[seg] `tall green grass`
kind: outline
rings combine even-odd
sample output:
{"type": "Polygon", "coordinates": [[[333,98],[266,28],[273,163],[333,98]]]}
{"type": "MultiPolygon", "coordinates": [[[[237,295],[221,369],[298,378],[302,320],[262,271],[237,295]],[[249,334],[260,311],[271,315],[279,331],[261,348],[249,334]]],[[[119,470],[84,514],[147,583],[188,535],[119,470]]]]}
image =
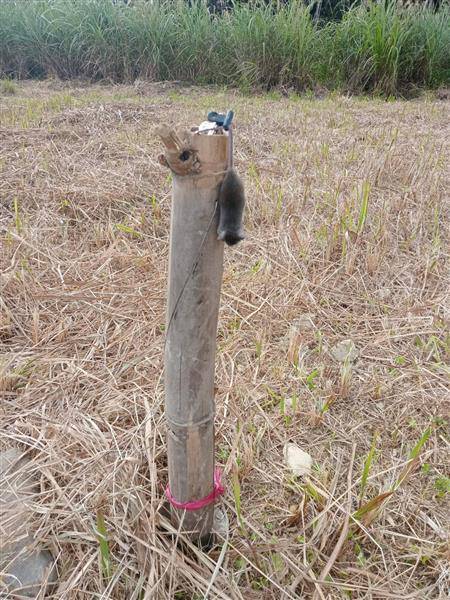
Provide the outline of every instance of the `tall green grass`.
{"type": "Polygon", "coordinates": [[[333,37],[333,64],[338,81],[346,82],[349,87],[364,91],[371,90],[392,94],[410,85],[423,86],[435,86],[448,82],[450,77],[450,23],[448,5],[438,13],[431,12],[426,6],[406,8],[398,7],[395,2],[380,2],[366,6],[362,5],[347,12],[341,22],[331,24],[328,29],[333,37]]]}
{"type": "Polygon", "coordinates": [[[319,85],[332,89],[393,94],[415,87],[434,87],[450,84],[450,13],[448,1],[437,13],[425,7],[402,8],[394,2],[367,2],[348,10],[341,20],[324,24],[313,20],[310,9],[300,0],[293,0],[285,6],[255,1],[245,4],[236,4],[233,10],[222,14],[210,14],[204,1],[197,0],[190,8],[185,0],[156,0],[152,3],[137,0],[129,7],[122,1],[104,0],[0,0],[0,75],[19,78],[54,76],[65,78],[83,77],[93,80],[103,79],[120,82],[143,78],[155,80],[178,79],[202,83],[219,83],[248,89],[259,88],[269,89],[281,85],[301,90],[319,85]]]}

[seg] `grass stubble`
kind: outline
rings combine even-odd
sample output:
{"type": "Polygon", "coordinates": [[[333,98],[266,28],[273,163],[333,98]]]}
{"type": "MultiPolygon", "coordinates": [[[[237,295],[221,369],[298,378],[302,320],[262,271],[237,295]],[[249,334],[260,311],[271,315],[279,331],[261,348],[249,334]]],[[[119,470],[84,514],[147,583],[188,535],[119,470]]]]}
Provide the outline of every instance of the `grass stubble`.
{"type": "Polygon", "coordinates": [[[413,102],[370,100],[332,95],[323,99],[272,94],[248,96],[221,90],[140,83],[130,87],[49,82],[17,84],[0,95],[0,192],[1,256],[0,333],[1,447],[19,445],[32,455],[40,489],[30,504],[36,541],[44,540],[58,559],[59,579],[53,598],[202,598],[208,587],[210,598],[444,598],[448,587],[448,306],[448,177],[449,103],[426,96],[413,102]],[[223,504],[230,518],[230,535],[218,569],[219,548],[206,555],[193,547],[186,554],[173,545],[171,526],[158,511],[167,477],[162,372],[171,181],[156,159],[161,147],[151,132],[158,122],[199,123],[208,109],[232,106],[237,113],[236,164],[247,187],[246,241],[226,254],[219,326],[216,377],[216,451],[228,484],[223,504]],[[294,478],[283,466],[283,446],[289,440],[311,454],[315,466],[309,479],[294,478]],[[338,362],[329,353],[336,343],[351,338],[358,357],[338,362]]]}

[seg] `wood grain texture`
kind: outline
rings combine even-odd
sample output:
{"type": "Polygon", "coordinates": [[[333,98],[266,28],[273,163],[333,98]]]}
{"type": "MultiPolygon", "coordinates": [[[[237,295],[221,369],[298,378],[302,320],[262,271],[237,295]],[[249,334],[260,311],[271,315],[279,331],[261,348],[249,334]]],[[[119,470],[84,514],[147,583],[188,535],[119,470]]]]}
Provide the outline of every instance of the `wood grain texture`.
{"type": "MultiPolygon", "coordinates": [[[[223,243],[217,240],[217,217],[216,204],[218,187],[226,167],[226,136],[211,136],[192,134],[190,145],[198,157],[201,167],[200,175],[174,176],[170,239],[169,278],[165,356],[165,405],[168,433],[169,484],[174,497],[181,502],[199,500],[213,491],[214,449],[214,369],[218,315],[223,265],[223,243]]],[[[172,508],[172,517],[177,526],[182,518],[182,529],[190,534],[191,539],[206,538],[212,527],[214,506],[212,504],[198,511],[185,511],[172,508]]]]}

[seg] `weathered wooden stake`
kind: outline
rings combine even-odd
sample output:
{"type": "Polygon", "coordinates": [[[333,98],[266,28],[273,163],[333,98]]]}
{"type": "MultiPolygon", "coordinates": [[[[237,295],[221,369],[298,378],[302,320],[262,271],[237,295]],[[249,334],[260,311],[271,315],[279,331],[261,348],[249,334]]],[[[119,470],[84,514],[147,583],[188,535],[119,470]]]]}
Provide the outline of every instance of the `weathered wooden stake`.
{"type": "MultiPolygon", "coordinates": [[[[169,483],[172,496],[179,502],[188,502],[202,499],[212,493],[214,468],[214,370],[218,314],[223,265],[223,242],[217,241],[217,217],[216,204],[218,189],[226,168],[227,136],[186,133],[181,139],[173,130],[161,126],[157,131],[166,146],[166,153],[159,160],[173,171],[173,188],[170,239],[168,297],[165,355],[165,409],[168,431],[168,455],[169,483]]],[[[196,541],[209,539],[213,522],[214,503],[195,511],[172,508],[172,521],[196,541]]]]}

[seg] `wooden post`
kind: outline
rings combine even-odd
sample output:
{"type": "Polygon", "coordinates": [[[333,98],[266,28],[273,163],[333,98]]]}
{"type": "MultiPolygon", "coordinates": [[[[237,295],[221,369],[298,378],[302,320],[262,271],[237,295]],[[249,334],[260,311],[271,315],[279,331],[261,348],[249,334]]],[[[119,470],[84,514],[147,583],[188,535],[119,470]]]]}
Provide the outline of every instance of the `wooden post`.
{"type": "MultiPolygon", "coordinates": [[[[216,207],[218,188],[226,168],[227,136],[202,134],[189,132],[180,138],[173,130],[163,126],[157,130],[166,147],[166,152],[159,160],[173,171],[173,190],[170,235],[169,271],[165,353],[165,410],[168,432],[167,436],[169,483],[172,496],[179,502],[192,502],[206,497],[213,492],[214,462],[214,372],[217,326],[223,266],[223,243],[217,240],[218,213],[216,207]]],[[[187,533],[190,539],[197,541],[209,540],[213,522],[214,504],[194,511],[171,508],[173,523],[187,533]]]]}

